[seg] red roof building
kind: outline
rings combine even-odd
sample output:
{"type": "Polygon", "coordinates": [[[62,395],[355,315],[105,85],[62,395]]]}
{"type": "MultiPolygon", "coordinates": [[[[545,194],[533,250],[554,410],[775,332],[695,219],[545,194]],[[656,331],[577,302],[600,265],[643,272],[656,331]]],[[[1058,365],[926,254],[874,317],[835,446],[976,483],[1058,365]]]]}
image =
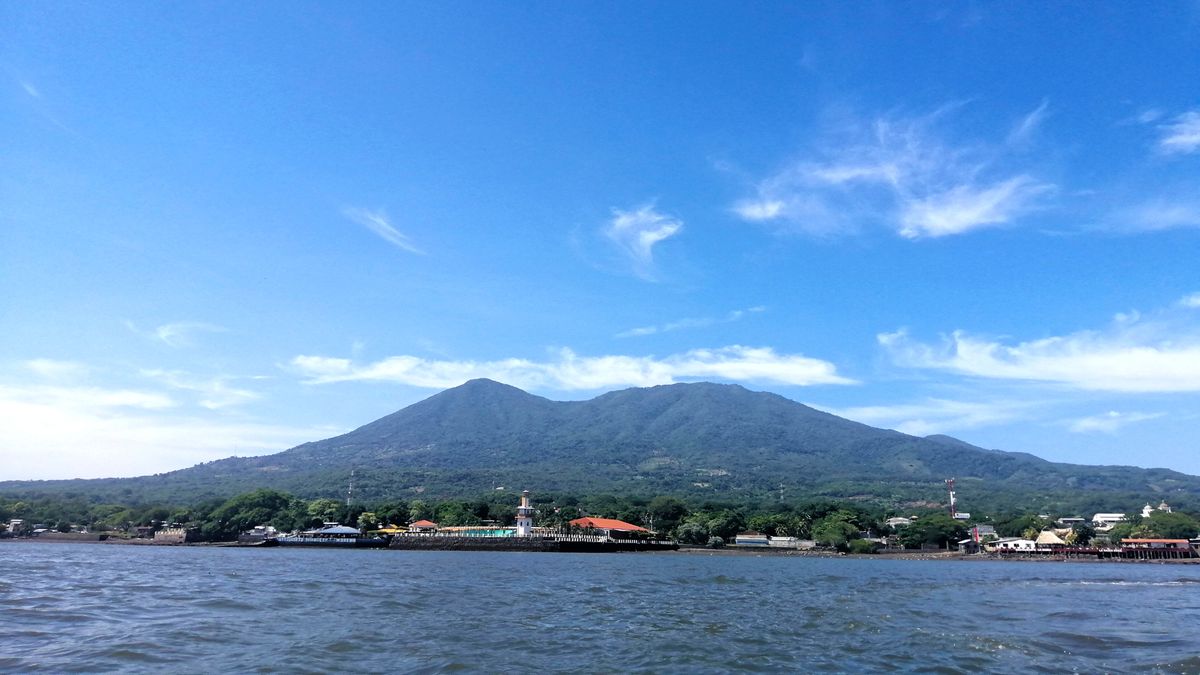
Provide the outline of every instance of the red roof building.
{"type": "Polygon", "coordinates": [[[650,532],[645,528],[615,519],[588,517],[585,517],[572,520],[568,523],[572,526],[587,529],[600,529],[618,532],[650,532]]]}

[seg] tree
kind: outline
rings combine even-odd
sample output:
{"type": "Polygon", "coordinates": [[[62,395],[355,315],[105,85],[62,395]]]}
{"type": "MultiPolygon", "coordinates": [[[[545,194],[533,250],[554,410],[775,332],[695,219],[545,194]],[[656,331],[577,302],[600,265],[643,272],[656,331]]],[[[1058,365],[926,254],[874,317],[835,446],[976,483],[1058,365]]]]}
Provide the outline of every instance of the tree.
{"type": "Polygon", "coordinates": [[[1155,511],[1143,521],[1148,533],[1152,537],[1157,538],[1180,539],[1190,539],[1200,535],[1200,521],[1184,513],[1176,512],[1155,511]]]}
{"type": "Polygon", "coordinates": [[[705,524],[710,536],[730,540],[736,537],[736,534],[746,528],[745,520],[741,513],[727,508],[710,516],[705,524]]]}
{"type": "Polygon", "coordinates": [[[921,517],[908,526],[900,536],[900,540],[906,548],[920,548],[925,545],[935,545],[939,547],[945,547],[951,542],[956,542],[966,537],[967,531],[965,524],[952,518],[944,512],[921,517]]]}
{"type": "Polygon", "coordinates": [[[432,515],[432,511],[428,505],[424,500],[417,499],[410,502],[408,515],[410,522],[429,519],[432,515]]]}
{"type": "Polygon", "coordinates": [[[696,522],[688,522],[678,526],[675,531],[675,537],[677,541],[684,544],[697,545],[706,545],[710,537],[707,529],[703,524],[696,522]]]}
{"type": "Polygon", "coordinates": [[[1093,527],[1085,523],[1079,523],[1074,526],[1071,533],[1074,538],[1073,544],[1077,546],[1086,546],[1090,544],[1096,533],[1093,527]]]}
{"type": "Polygon", "coordinates": [[[658,496],[651,500],[647,510],[653,525],[653,529],[664,532],[674,529],[688,514],[687,505],[681,500],[672,496],[658,496]]]}
{"type": "Polygon", "coordinates": [[[813,537],[819,545],[841,548],[846,547],[849,541],[857,536],[859,527],[848,519],[853,515],[839,510],[822,518],[814,523],[812,529],[813,537]]]}
{"type": "Polygon", "coordinates": [[[274,524],[279,517],[289,512],[294,506],[295,500],[291,495],[270,489],[261,489],[231,498],[211,513],[201,527],[201,535],[207,539],[220,541],[234,539],[241,533],[258,525],[274,524]]]}
{"type": "Polygon", "coordinates": [[[327,498],[320,498],[309,502],[307,508],[307,512],[311,519],[322,523],[325,522],[338,521],[341,514],[343,505],[340,501],[327,498]]]}
{"type": "Polygon", "coordinates": [[[381,522],[379,517],[375,512],[366,511],[358,515],[357,523],[358,528],[364,531],[376,530],[381,527],[381,522]]]}

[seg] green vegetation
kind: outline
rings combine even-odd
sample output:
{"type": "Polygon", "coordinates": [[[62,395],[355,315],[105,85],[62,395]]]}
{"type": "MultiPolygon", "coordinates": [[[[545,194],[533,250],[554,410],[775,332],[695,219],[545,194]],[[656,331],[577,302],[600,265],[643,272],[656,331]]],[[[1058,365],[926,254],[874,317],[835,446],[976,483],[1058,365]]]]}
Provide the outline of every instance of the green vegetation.
{"type": "MultiPolygon", "coordinates": [[[[874,553],[880,545],[864,538],[890,534],[904,548],[951,548],[967,535],[967,524],[950,518],[943,510],[927,507],[904,513],[917,516],[911,525],[892,532],[882,523],[897,511],[859,502],[819,499],[792,502],[766,501],[746,503],[690,500],[669,494],[652,497],[537,493],[533,497],[538,526],[566,528],[569,521],[584,515],[616,518],[652,529],[683,544],[718,548],[733,543],[737,533],[751,529],[767,535],[815,540],[818,546],[857,553],[874,553]]],[[[26,520],[25,535],[37,524],[65,531],[83,527],[94,532],[117,532],[176,524],[189,528],[199,541],[229,541],[257,525],[272,525],[282,531],[310,528],[331,520],[369,530],[430,518],[443,526],[490,525],[513,526],[517,495],[496,489],[473,499],[426,500],[385,500],[348,506],[342,501],[321,497],[306,500],[274,489],[258,489],[223,500],[210,500],[189,505],[163,504],[133,506],[103,503],[92,504],[77,496],[68,499],[0,500],[0,523],[16,517],[26,520]]],[[[1114,541],[1124,537],[1191,538],[1200,535],[1200,519],[1177,511],[1173,513],[1158,512],[1120,524],[1108,535],[1114,541]]],[[[1041,529],[1052,524],[1047,519],[1027,513],[988,519],[1002,536],[1036,536],[1041,529]]],[[[1086,545],[1096,535],[1089,525],[1078,525],[1068,537],[1073,544],[1086,545]]]]}
{"type": "Polygon", "coordinates": [[[1125,522],[1119,523],[1108,533],[1109,538],[1114,541],[1124,538],[1148,538],[1187,539],[1196,537],[1200,529],[1200,520],[1190,515],[1178,512],[1156,512],[1147,517],[1143,517],[1139,514],[1134,516],[1125,522]]]}

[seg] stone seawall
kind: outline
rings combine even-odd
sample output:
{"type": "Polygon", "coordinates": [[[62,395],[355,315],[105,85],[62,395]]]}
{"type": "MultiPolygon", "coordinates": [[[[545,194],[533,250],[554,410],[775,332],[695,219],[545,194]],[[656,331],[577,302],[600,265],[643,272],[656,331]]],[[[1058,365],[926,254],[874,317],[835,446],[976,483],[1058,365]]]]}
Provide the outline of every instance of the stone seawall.
{"type": "Polygon", "coordinates": [[[555,552],[561,550],[559,541],[537,537],[464,537],[442,536],[397,536],[392,539],[389,548],[403,550],[450,550],[477,551],[481,550],[555,552]]]}
{"type": "Polygon", "coordinates": [[[604,552],[677,550],[679,546],[669,542],[601,541],[585,541],[537,537],[467,537],[445,536],[401,536],[393,537],[389,547],[398,550],[423,550],[500,551],[567,552],[604,552]]]}

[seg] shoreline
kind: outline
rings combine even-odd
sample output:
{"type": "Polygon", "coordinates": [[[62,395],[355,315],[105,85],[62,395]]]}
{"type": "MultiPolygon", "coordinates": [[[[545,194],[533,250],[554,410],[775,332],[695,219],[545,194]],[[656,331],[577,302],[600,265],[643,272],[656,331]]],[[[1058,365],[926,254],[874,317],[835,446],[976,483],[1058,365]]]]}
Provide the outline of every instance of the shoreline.
{"type": "MultiPolygon", "coordinates": [[[[1200,565],[1200,558],[1161,559],[1081,558],[1068,558],[1051,554],[1043,556],[998,556],[983,554],[965,554],[952,551],[911,551],[871,554],[852,554],[833,551],[803,551],[780,549],[746,548],[727,547],[718,549],[699,547],[681,547],[677,550],[618,552],[624,554],[731,556],[808,558],[831,559],[886,560],[1037,563],[1138,564],[1200,565]]],[[[264,547],[233,542],[209,542],[163,543],[142,539],[109,538],[104,540],[23,537],[0,539],[0,545],[7,543],[78,544],[97,545],[170,547],[185,548],[222,548],[259,549],[264,547]]]]}

